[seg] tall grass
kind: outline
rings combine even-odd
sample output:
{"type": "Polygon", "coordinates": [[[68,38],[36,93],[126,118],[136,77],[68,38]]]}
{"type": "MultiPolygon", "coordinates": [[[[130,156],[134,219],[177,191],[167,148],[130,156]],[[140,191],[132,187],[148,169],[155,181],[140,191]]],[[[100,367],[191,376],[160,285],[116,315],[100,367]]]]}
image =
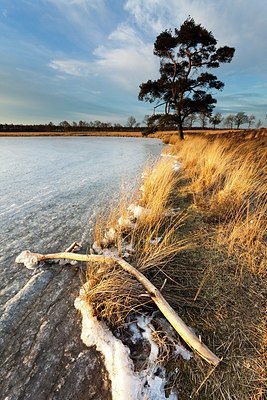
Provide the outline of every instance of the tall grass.
{"type": "MultiPolygon", "coordinates": [[[[110,212],[103,214],[98,218],[95,229],[95,240],[98,246],[117,253],[123,257],[126,249],[128,261],[138,269],[153,276],[157,276],[157,271],[162,270],[168,265],[177,253],[188,247],[188,243],[179,236],[179,230],[186,218],[186,214],[182,212],[172,212],[172,201],[176,186],[178,177],[173,168],[173,161],[164,157],[154,166],[150,165],[145,169],[143,183],[139,193],[129,197],[126,191],[121,193],[121,200],[117,206],[113,206],[110,212]],[[129,209],[130,204],[138,207],[141,211],[137,218],[129,209]]],[[[137,311],[150,301],[140,288],[140,284],[133,284],[133,278],[127,277],[126,273],[120,272],[116,266],[108,266],[104,268],[93,268],[89,264],[87,274],[87,280],[89,284],[87,290],[87,299],[92,303],[100,316],[113,326],[116,324],[121,325],[131,311],[137,311]],[[125,298],[125,307],[122,305],[125,298]]],[[[163,284],[155,279],[154,283],[160,287],[163,284]]]]}
{"type": "Polygon", "coordinates": [[[233,139],[220,139],[210,140],[206,138],[192,137],[187,140],[176,144],[174,150],[183,165],[184,174],[190,181],[186,189],[192,193],[195,205],[201,209],[205,210],[211,218],[222,223],[221,232],[221,237],[228,246],[229,252],[238,255],[242,254],[242,258],[246,261],[254,273],[266,271],[266,266],[262,259],[265,252],[266,238],[267,180],[266,168],[267,152],[266,142],[259,140],[240,142],[233,139]]]}
{"type": "MultiPolygon", "coordinates": [[[[192,328],[198,328],[210,347],[224,357],[223,364],[210,375],[197,357],[187,363],[182,360],[170,361],[170,370],[173,374],[174,384],[183,388],[180,394],[181,399],[196,398],[222,399],[264,399],[266,382],[263,357],[266,346],[266,327],[264,323],[265,299],[264,273],[266,275],[267,207],[267,149],[263,134],[257,139],[249,140],[246,135],[241,141],[225,135],[220,139],[213,135],[212,139],[197,136],[187,137],[185,141],[171,140],[174,144],[168,148],[182,164],[182,171],[174,173],[172,159],[165,157],[155,166],[148,166],[145,172],[142,189],[130,198],[124,190],[119,203],[108,212],[101,215],[96,226],[95,239],[100,247],[117,252],[124,257],[126,246],[129,252],[127,260],[146,275],[162,292],[166,298],[192,328]],[[129,209],[129,204],[139,205],[144,212],[134,219],[129,209]],[[176,211],[177,205],[187,211],[176,211]],[[125,224],[118,224],[120,218],[125,224]],[[183,193],[190,192],[189,197],[183,193]],[[189,246],[193,241],[195,246],[189,246]]],[[[153,309],[153,305],[140,284],[113,264],[95,266],[89,265],[87,273],[87,297],[98,316],[114,327],[122,326],[130,313],[153,309]]]]}

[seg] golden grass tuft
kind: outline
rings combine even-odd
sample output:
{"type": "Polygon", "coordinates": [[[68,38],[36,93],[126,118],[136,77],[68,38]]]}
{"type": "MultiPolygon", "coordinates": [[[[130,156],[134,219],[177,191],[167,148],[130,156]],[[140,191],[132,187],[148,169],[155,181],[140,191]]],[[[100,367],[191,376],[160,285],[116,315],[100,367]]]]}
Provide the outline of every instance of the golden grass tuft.
{"type": "MultiPolygon", "coordinates": [[[[128,261],[134,266],[143,272],[156,276],[158,270],[163,270],[179,252],[189,247],[187,241],[179,237],[178,231],[186,219],[186,213],[171,210],[172,198],[175,190],[178,177],[173,168],[174,161],[164,157],[154,166],[149,165],[144,172],[144,180],[142,190],[135,198],[124,192],[121,193],[121,199],[118,205],[114,206],[107,212],[100,215],[97,220],[95,228],[95,240],[98,246],[106,247],[123,255],[123,250],[127,244],[133,250],[128,261]],[[135,220],[128,210],[129,204],[137,204],[143,208],[143,213],[135,220]],[[120,218],[131,222],[131,227],[120,226],[118,222],[120,218]],[[111,228],[115,233],[113,240],[107,240],[107,233],[111,228]]],[[[113,326],[122,324],[126,319],[129,313],[142,307],[148,300],[144,294],[140,295],[140,285],[130,276],[115,266],[95,267],[89,264],[87,274],[87,279],[90,289],[87,295],[88,300],[96,311],[98,316],[113,326]]],[[[161,286],[162,282],[158,282],[155,278],[154,283],[161,286]]]]}
{"type": "Polygon", "coordinates": [[[173,169],[173,160],[167,159],[164,156],[154,167],[150,165],[146,167],[144,174],[144,180],[142,188],[142,195],[139,201],[138,199],[139,204],[149,210],[149,213],[144,217],[144,222],[151,224],[155,224],[159,220],[161,220],[167,209],[170,207],[172,195],[177,181],[177,175],[173,169]]]}
{"type": "Polygon", "coordinates": [[[138,268],[143,271],[150,270],[164,269],[165,266],[170,263],[172,259],[176,256],[178,252],[182,251],[188,248],[189,246],[188,240],[179,237],[179,231],[186,219],[186,213],[179,213],[174,218],[163,216],[162,219],[159,219],[156,224],[152,224],[144,218],[139,220],[136,227],[131,234],[131,242],[136,250],[135,262],[138,268]]]}
{"type": "Polygon", "coordinates": [[[88,263],[86,276],[85,297],[88,302],[92,307],[96,316],[107,323],[111,327],[121,327],[125,322],[129,314],[141,312],[147,305],[151,303],[149,296],[147,296],[141,284],[129,274],[119,268],[115,263],[103,264],[99,265],[95,263],[88,263]]]}

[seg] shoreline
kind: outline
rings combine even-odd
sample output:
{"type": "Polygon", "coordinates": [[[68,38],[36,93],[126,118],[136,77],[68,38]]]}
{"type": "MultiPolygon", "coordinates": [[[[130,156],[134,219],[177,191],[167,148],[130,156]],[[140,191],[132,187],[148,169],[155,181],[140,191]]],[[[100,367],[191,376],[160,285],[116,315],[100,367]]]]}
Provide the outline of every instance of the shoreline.
{"type": "MultiPolygon", "coordinates": [[[[114,132],[102,131],[95,132],[91,131],[61,132],[38,132],[0,132],[0,137],[88,137],[86,136],[93,137],[135,137],[143,137],[141,131],[136,132],[118,131],[114,132]]],[[[156,138],[152,134],[150,137],[156,138]]]]}
{"type": "MultiPolygon", "coordinates": [[[[30,132],[26,131],[13,131],[15,132],[0,131],[0,138],[25,137],[123,137],[128,138],[132,137],[148,139],[157,139],[161,140],[166,144],[170,143],[173,144],[176,142],[176,138],[179,139],[179,132],[171,130],[167,131],[158,131],[153,134],[145,136],[143,135],[141,130],[139,131],[93,131],[87,130],[89,131],[55,131],[51,132],[47,131],[34,131],[30,132]],[[170,139],[173,137],[174,140],[170,139]]],[[[186,136],[195,136],[210,137],[212,138],[221,136],[226,138],[230,138],[236,135],[241,138],[246,138],[250,139],[254,137],[265,136],[266,128],[260,129],[208,129],[189,129],[184,132],[186,136]]]]}

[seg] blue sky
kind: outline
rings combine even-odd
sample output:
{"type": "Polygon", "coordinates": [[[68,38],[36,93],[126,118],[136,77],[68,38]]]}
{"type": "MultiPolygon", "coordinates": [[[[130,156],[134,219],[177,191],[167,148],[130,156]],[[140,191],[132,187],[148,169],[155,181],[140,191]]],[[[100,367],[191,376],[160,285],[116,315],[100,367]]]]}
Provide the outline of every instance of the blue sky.
{"type": "Polygon", "coordinates": [[[232,63],[223,66],[214,72],[225,84],[224,91],[215,95],[218,101],[216,111],[226,114],[242,111],[254,115],[266,126],[267,100],[267,26],[266,22],[267,8],[267,0],[65,0],[0,0],[0,123],[57,123],[64,120],[77,122],[81,120],[92,121],[99,120],[106,122],[125,124],[131,114],[141,123],[145,115],[153,113],[153,105],[138,101],[139,84],[150,79],[156,79],[158,75],[159,59],[153,55],[153,44],[157,35],[167,28],[178,27],[189,15],[213,33],[219,45],[235,46],[236,53],[232,63]]]}

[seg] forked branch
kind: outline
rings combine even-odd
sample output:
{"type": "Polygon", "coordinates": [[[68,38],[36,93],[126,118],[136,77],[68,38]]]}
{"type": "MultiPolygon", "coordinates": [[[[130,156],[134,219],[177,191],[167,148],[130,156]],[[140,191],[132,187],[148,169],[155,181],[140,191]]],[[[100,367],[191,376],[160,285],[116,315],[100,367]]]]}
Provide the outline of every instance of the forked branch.
{"type": "Polygon", "coordinates": [[[156,287],[139,271],[123,259],[114,255],[105,256],[101,255],[89,255],[77,254],[66,252],[42,255],[44,254],[32,253],[29,251],[23,251],[16,259],[16,263],[23,263],[28,268],[35,268],[39,262],[54,259],[67,259],[85,262],[89,262],[108,263],[115,262],[124,270],[132,275],[141,283],[148,293],[153,301],[165,317],[185,342],[204,359],[215,366],[219,364],[220,360],[214,353],[210,351],[184,322],[177,314],[164,298],[156,287]]]}

